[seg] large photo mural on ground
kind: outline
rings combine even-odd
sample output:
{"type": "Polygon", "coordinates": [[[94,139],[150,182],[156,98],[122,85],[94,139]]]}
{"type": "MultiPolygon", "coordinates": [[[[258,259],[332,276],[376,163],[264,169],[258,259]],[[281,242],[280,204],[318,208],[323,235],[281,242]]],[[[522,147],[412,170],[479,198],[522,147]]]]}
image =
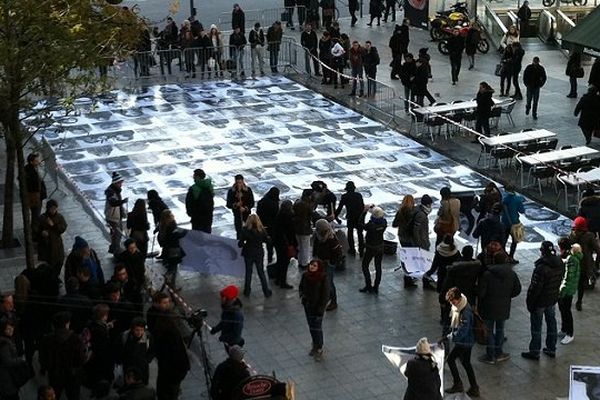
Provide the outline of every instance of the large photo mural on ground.
{"type": "MultiPolygon", "coordinates": [[[[434,200],[434,211],[430,216],[432,223],[439,205],[439,189],[449,185],[453,192],[465,194],[480,193],[489,180],[480,174],[425,147],[411,139],[284,77],[266,77],[237,82],[227,81],[151,86],[140,92],[114,91],[93,103],[90,99],[81,98],[76,101],[77,114],[65,116],[59,109],[55,111],[56,125],[38,132],[37,138],[49,144],[61,169],[89,201],[101,220],[104,203],[104,190],[110,183],[110,174],[115,170],[125,177],[124,192],[131,208],[136,198],[145,197],[148,190],[156,189],[174,212],[177,220],[185,227],[189,220],[185,212],[185,198],[195,168],[203,168],[213,180],[216,190],[213,234],[235,237],[232,214],[225,207],[225,196],[235,174],[242,173],[258,200],[272,185],[280,188],[282,198],[296,199],[315,180],[323,180],[339,198],[346,181],[353,180],[367,202],[383,207],[390,224],[403,195],[412,193],[417,199],[428,193],[434,200]]],[[[526,241],[519,246],[532,249],[545,239],[554,241],[571,230],[569,221],[559,214],[528,200],[522,221],[526,228],[526,241]]],[[[465,212],[461,240],[476,242],[464,232],[471,232],[473,221],[465,212]]],[[[394,229],[389,229],[388,239],[395,240],[394,229]]]]}

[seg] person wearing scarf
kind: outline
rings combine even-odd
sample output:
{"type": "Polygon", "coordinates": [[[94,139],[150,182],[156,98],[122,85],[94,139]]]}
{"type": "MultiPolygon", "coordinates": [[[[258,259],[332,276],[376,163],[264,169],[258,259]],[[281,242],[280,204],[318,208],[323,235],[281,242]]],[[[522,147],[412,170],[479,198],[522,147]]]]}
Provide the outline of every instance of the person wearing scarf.
{"type": "Polygon", "coordinates": [[[365,286],[358,291],[364,293],[369,293],[378,294],[378,288],[381,281],[382,271],[382,264],[384,241],[384,233],[387,227],[387,222],[384,216],[384,209],[372,205],[364,210],[360,220],[363,224],[362,229],[366,232],[365,241],[365,249],[366,249],[362,263],[362,270],[365,281],[365,286]],[[371,283],[371,277],[369,269],[370,262],[374,258],[375,262],[376,276],[373,286],[371,283]],[[372,215],[368,223],[364,224],[364,220],[369,209],[372,215]]]}
{"type": "Polygon", "coordinates": [[[330,285],[328,281],[323,262],[315,259],[310,262],[308,268],[302,275],[299,287],[299,293],[302,304],[304,308],[312,340],[312,346],[309,355],[314,357],[316,361],[321,361],[323,357],[323,339],[322,322],[326,307],[330,297],[330,285]]]}
{"type": "Polygon", "coordinates": [[[433,400],[442,400],[442,396],[440,391],[441,383],[437,361],[431,351],[430,345],[426,337],[419,339],[416,345],[415,357],[407,362],[404,374],[407,378],[408,384],[403,400],[420,400],[424,399],[433,400]]]}
{"type": "Polygon", "coordinates": [[[334,280],[335,266],[342,258],[343,254],[342,247],[335,234],[329,222],[324,219],[318,219],[315,224],[315,230],[313,248],[313,256],[323,262],[327,275],[330,287],[330,303],[327,308],[327,312],[337,309],[337,294],[334,280]]]}
{"type": "Polygon", "coordinates": [[[463,384],[456,365],[456,359],[459,359],[468,376],[470,388],[466,393],[471,397],[479,397],[479,389],[471,362],[471,352],[475,341],[473,331],[474,319],[473,312],[465,295],[461,293],[457,287],[452,287],[446,294],[446,300],[451,304],[450,323],[451,333],[446,337],[452,340],[454,346],[448,356],[447,360],[453,379],[453,386],[445,391],[447,393],[459,393],[464,392],[463,384]]]}

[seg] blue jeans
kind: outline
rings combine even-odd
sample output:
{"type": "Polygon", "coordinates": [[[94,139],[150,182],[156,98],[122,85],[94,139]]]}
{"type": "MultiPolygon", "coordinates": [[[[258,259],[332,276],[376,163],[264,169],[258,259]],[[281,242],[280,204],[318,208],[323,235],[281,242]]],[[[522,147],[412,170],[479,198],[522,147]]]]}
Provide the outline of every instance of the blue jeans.
{"type": "Polygon", "coordinates": [[[252,268],[255,263],[258,275],[261,282],[262,289],[265,296],[269,296],[271,292],[268,285],[264,270],[264,264],[263,260],[264,254],[259,255],[261,256],[251,257],[244,257],[246,270],[245,278],[244,293],[247,297],[250,294],[251,290],[252,272],[252,268]]]}
{"type": "Polygon", "coordinates": [[[504,339],[504,328],[505,320],[484,320],[488,331],[488,340],[486,350],[487,356],[492,359],[495,359],[503,353],[502,347],[504,339]]]}
{"type": "Polygon", "coordinates": [[[322,327],[323,315],[319,315],[313,311],[305,307],[305,314],[309,327],[314,349],[321,349],[323,346],[323,334],[322,327]]]}
{"type": "Polygon", "coordinates": [[[327,263],[327,278],[329,282],[330,286],[330,299],[332,303],[337,303],[337,295],[336,288],[334,283],[335,265],[331,263],[327,263]]]}
{"type": "Polygon", "coordinates": [[[541,347],[541,341],[542,319],[545,318],[547,327],[546,344],[546,348],[550,351],[554,352],[556,350],[557,334],[557,323],[555,313],[555,306],[553,305],[545,308],[536,308],[530,312],[531,335],[532,337],[529,346],[529,350],[530,352],[539,354],[541,347]]]}
{"type": "MultiPolygon", "coordinates": [[[[364,94],[364,89],[363,70],[362,65],[358,67],[352,65],[351,72],[351,76],[354,78],[359,78],[358,83],[360,86],[360,95],[364,94]]],[[[358,79],[353,79],[352,88],[352,93],[356,94],[357,80],[358,79]]]]}
{"type": "Polygon", "coordinates": [[[539,99],[540,92],[540,88],[539,87],[533,88],[527,87],[526,96],[527,101],[526,102],[526,111],[530,110],[532,105],[532,101],[533,101],[533,105],[532,112],[533,116],[537,116],[537,111],[539,99]]]}

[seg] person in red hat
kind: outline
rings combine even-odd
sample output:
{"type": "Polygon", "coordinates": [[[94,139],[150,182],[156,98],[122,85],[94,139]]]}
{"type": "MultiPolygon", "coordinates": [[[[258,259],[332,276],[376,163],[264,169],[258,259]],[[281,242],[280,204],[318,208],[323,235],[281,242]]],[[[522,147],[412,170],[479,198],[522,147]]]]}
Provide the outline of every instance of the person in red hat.
{"type": "Polygon", "coordinates": [[[574,219],[571,233],[569,237],[573,243],[577,243],[581,246],[583,257],[580,263],[580,273],[577,293],[576,310],[582,311],[582,302],[585,289],[592,288],[595,282],[593,253],[600,254],[600,244],[593,233],[589,231],[587,219],[581,216],[574,219]]]}
{"type": "Polygon", "coordinates": [[[219,341],[223,342],[225,347],[227,353],[232,345],[236,345],[243,347],[245,342],[242,336],[244,317],[242,311],[242,303],[239,298],[239,288],[234,285],[230,285],[220,290],[222,312],[221,316],[221,320],[216,326],[211,329],[210,333],[213,334],[220,332],[219,341]]]}

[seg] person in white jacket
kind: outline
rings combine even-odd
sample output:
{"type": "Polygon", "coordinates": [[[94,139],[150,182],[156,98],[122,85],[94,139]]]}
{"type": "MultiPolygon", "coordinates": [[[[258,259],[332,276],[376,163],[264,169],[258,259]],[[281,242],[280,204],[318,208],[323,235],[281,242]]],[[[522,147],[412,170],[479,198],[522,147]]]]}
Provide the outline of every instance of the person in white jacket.
{"type": "Polygon", "coordinates": [[[333,65],[337,73],[334,76],[334,88],[337,89],[338,75],[340,80],[342,90],[344,88],[344,84],[341,78],[341,74],[343,74],[343,70],[345,66],[346,59],[345,54],[346,52],[340,43],[338,37],[333,39],[334,44],[331,50],[331,52],[333,59],[333,65]]]}

